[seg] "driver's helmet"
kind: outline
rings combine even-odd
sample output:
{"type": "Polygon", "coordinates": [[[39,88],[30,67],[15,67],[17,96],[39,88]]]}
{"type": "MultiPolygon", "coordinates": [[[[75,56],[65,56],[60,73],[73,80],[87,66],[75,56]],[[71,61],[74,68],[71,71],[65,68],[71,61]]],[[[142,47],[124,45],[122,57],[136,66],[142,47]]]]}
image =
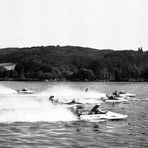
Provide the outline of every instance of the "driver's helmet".
{"type": "Polygon", "coordinates": [[[27,91],[27,89],[25,88],[23,88],[22,91],[27,91]]]}

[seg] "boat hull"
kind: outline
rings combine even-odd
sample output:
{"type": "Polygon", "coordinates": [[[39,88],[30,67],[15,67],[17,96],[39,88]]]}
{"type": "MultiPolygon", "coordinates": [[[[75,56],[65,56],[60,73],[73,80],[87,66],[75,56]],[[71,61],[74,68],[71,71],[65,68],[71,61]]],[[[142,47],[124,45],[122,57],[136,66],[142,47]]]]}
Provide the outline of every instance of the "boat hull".
{"type": "Polygon", "coordinates": [[[81,115],[80,118],[82,120],[97,120],[102,119],[113,120],[117,120],[124,119],[128,117],[127,115],[123,115],[118,113],[114,113],[114,112],[109,111],[105,114],[100,114],[86,115],[81,115]]]}
{"type": "Polygon", "coordinates": [[[18,91],[19,94],[34,94],[36,92],[34,91],[18,91]]]}
{"type": "Polygon", "coordinates": [[[126,94],[118,94],[122,97],[136,97],[136,95],[134,94],[128,93],[124,93],[126,94]]]}
{"type": "Polygon", "coordinates": [[[118,100],[107,100],[104,102],[109,103],[119,103],[124,102],[128,102],[128,100],[122,99],[118,100]]]}

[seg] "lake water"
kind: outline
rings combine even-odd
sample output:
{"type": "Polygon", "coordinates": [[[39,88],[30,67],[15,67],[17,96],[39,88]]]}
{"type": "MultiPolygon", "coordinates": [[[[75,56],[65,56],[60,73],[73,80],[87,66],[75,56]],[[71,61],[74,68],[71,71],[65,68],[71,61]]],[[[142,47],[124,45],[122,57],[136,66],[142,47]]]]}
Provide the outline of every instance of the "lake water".
{"type": "Polygon", "coordinates": [[[49,147],[66,148],[72,147],[77,148],[97,147],[104,148],[112,148],[116,147],[129,148],[144,148],[148,147],[148,83],[132,83],[126,82],[122,83],[104,82],[31,82],[1,82],[0,83],[0,147],[15,148],[45,148],[49,147]],[[102,108],[118,113],[128,115],[128,118],[123,120],[109,121],[102,120],[94,121],[79,121],[71,111],[61,105],[53,105],[48,100],[49,96],[52,95],[59,99],[69,100],[74,99],[82,100],[86,103],[97,103],[100,97],[107,93],[108,94],[116,90],[124,90],[128,92],[136,94],[136,98],[130,99],[128,103],[108,104],[101,104],[102,108]],[[17,94],[15,90],[24,88],[25,87],[38,93],[31,95],[25,95],[17,94]],[[87,86],[89,90],[86,94],[84,91],[87,86]]]}

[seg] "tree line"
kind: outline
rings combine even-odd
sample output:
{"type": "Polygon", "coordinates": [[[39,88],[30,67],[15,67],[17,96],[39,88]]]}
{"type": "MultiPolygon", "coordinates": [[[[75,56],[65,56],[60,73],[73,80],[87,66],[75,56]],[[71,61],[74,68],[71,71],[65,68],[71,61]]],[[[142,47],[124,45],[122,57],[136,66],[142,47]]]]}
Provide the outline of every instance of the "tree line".
{"type": "Polygon", "coordinates": [[[129,50],[116,51],[108,49],[104,50],[100,50],[82,47],[72,46],[62,46],[64,47],[58,46],[40,46],[42,47],[20,48],[9,48],[0,50],[0,63],[4,63],[11,62],[17,63],[13,70],[8,70],[2,66],[0,68],[0,80],[22,80],[43,81],[47,80],[52,81],[148,81],[148,51],[143,51],[141,46],[137,51],[129,50]]]}

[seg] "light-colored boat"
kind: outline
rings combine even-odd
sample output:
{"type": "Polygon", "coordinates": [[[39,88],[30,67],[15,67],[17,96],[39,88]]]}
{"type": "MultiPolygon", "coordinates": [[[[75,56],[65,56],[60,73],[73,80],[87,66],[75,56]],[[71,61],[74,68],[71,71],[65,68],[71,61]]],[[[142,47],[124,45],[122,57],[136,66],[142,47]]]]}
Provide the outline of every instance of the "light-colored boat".
{"type": "Polygon", "coordinates": [[[123,89],[120,93],[119,91],[119,95],[122,97],[136,97],[136,94],[131,94],[133,93],[124,92],[123,89]]]}
{"type": "Polygon", "coordinates": [[[82,120],[97,120],[101,119],[112,120],[119,120],[124,119],[128,117],[127,115],[123,115],[118,113],[114,113],[114,112],[109,111],[105,114],[92,114],[88,115],[90,114],[81,115],[80,118],[82,120]]]}
{"type": "Polygon", "coordinates": [[[32,94],[36,92],[34,91],[32,91],[28,89],[25,88],[21,90],[17,90],[18,93],[25,94],[32,94]]]}
{"type": "Polygon", "coordinates": [[[109,100],[105,100],[105,102],[110,103],[115,103],[128,102],[128,100],[124,99],[120,99],[116,100],[108,99],[109,100]]]}

